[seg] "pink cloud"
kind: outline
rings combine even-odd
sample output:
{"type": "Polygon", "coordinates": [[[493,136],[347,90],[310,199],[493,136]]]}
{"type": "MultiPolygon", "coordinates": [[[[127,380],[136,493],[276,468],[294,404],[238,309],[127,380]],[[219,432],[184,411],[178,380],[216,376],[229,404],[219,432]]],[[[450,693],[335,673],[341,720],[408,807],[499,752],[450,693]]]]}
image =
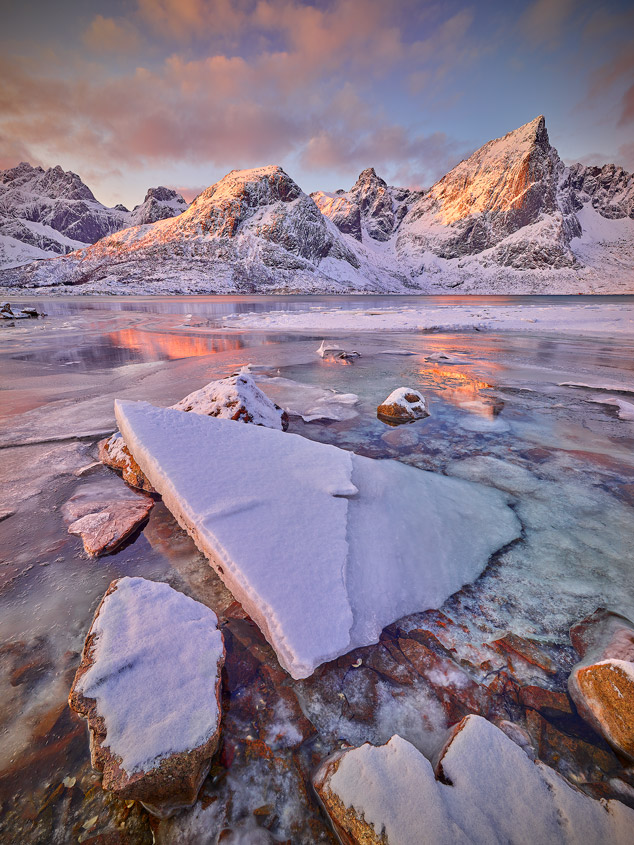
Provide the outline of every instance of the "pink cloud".
{"type": "Polygon", "coordinates": [[[139,49],[140,39],[136,30],[130,22],[124,19],[116,20],[112,18],[106,18],[98,13],[82,36],[84,42],[90,49],[100,53],[133,53],[139,49]]]}

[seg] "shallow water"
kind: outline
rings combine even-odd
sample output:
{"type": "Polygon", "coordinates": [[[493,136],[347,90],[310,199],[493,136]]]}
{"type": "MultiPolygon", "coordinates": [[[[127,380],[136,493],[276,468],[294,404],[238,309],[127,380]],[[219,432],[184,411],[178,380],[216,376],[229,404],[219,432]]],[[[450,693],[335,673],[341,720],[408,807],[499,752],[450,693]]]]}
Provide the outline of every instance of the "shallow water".
{"type": "MultiPolygon", "coordinates": [[[[147,813],[104,797],[90,768],[84,725],[73,720],[64,704],[94,610],[111,580],[126,574],[164,580],[218,611],[232,649],[244,648],[260,666],[277,671],[273,653],[233,606],[231,596],[161,503],[157,503],[144,530],[117,553],[94,561],[85,556],[78,538],[68,535],[62,515],[63,502],[89,485],[124,484],[102,465],[76,474],[95,460],[97,440],[114,429],[113,399],[118,396],[169,405],[203,384],[254,363],[263,388],[271,375],[360,397],[340,420],[291,421],[291,431],[373,457],[390,458],[495,486],[507,492],[524,528],[523,539],[498,555],[477,582],[450,599],[442,610],[454,621],[450,637],[456,657],[471,661],[485,643],[507,630],[541,639],[561,649],[563,667],[569,659],[568,627],[601,605],[634,616],[634,423],[618,419],[615,407],[592,402],[615,392],[558,386],[567,381],[621,385],[626,399],[634,368],[634,338],[613,343],[580,338],[484,333],[351,335],[337,339],[363,356],[345,365],[315,355],[321,336],[222,330],[222,318],[241,311],[318,307],[386,307],[389,297],[272,298],[176,297],[128,299],[37,299],[48,317],[0,326],[0,415],[1,511],[14,512],[0,523],[0,797],[3,801],[0,829],[12,842],[72,842],[116,829],[129,842],[152,841],[147,813]],[[397,385],[419,388],[429,400],[430,418],[393,429],[376,419],[376,407],[397,385]],[[76,777],[76,785],[59,789],[63,777],[76,777]],[[450,360],[425,360],[439,351],[450,360]],[[96,815],[99,821],[85,829],[82,824],[96,815]]],[[[433,693],[423,682],[395,691],[381,679],[372,715],[342,709],[340,669],[333,664],[311,682],[275,682],[292,691],[315,730],[304,739],[283,699],[271,699],[255,682],[227,684],[225,747],[206,784],[207,804],[155,829],[156,841],[206,841],[200,831],[224,826],[236,842],[240,830],[251,841],[331,841],[332,835],[306,784],[312,767],[339,743],[383,742],[396,730],[431,755],[448,720],[433,693]]],[[[549,298],[485,297],[486,305],[517,303],[542,306],[549,298]]],[[[424,617],[414,616],[401,621],[403,631],[416,628],[424,617]]],[[[443,307],[461,298],[437,298],[443,307]]],[[[572,301],[601,301],[591,297],[567,297],[572,301]]]]}

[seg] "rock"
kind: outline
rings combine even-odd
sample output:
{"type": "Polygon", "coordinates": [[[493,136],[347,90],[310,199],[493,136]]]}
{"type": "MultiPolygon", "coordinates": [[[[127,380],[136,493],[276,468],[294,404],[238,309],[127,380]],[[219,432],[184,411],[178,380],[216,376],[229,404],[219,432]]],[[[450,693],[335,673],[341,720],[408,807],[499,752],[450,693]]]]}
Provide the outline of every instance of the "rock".
{"type": "Polygon", "coordinates": [[[393,391],[377,409],[377,415],[382,421],[393,425],[412,422],[429,416],[425,399],[419,391],[411,388],[402,387],[393,391]]]}
{"type": "Polygon", "coordinates": [[[147,192],[143,203],[135,207],[129,215],[129,226],[135,226],[149,224],[160,220],[177,216],[188,209],[189,205],[180,194],[173,190],[159,185],[159,188],[150,188],[147,192]]]}
{"type": "Polygon", "coordinates": [[[19,319],[28,319],[46,315],[37,311],[35,307],[26,306],[21,309],[11,306],[9,302],[0,303],[0,319],[12,320],[19,319]]]}
{"type": "Polygon", "coordinates": [[[111,583],[98,608],[86,640],[69,699],[70,707],[89,722],[92,766],[103,772],[103,788],[113,792],[119,799],[140,801],[152,814],[165,818],[195,802],[219,742],[221,711],[220,697],[221,671],[225,655],[222,635],[216,626],[217,618],[210,609],[163,584],[126,576],[111,583]]]}
{"type": "MultiPolygon", "coordinates": [[[[68,528],[68,533],[80,536],[83,542],[85,551],[92,556],[97,556],[114,551],[146,520],[154,504],[152,499],[140,499],[103,503],[101,509],[87,513],[70,524],[68,528]]],[[[97,503],[91,503],[90,507],[94,507],[97,503]]]]}
{"type": "Polygon", "coordinates": [[[569,678],[569,692],[577,707],[579,714],[619,752],[629,759],[634,761],[634,664],[628,661],[607,659],[591,665],[582,665],[575,668],[569,678]]]}
{"type": "Polygon", "coordinates": [[[502,653],[509,653],[517,655],[527,662],[538,667],[549,674],[554,674],[558,671],[556,664],[546,652],[540,643],[517,635],[510,632],[491,642],[491,646],[502,653]]]}
{"type": "Polygon", "coordinates": [[[98,456],[100,461],[107,466],[121,471],[123,479],[132,486],[150,493],[156,492],[130,453],[119,432],[115,432],[113,435],[100,441],[98,445],[98,456]]]}
{"type": "Polygon", "coordinates": [[[608,658],[616,658],[634,662],[634,625],[630,620],[623,616],[600,607],[597,611],[571,627],[570,631],[571,643],[581,658],[588,657],[596,662],[608,658]]]}
{"type": "Polygon", "coordinates": [[[316,350],[318,355],[323,359],[333,358],[336,359],[349,359],[361,357],[357,351],[349,351],[335,344],[326,344],[325,340],[322,340],[320,347],[316,350]]]}
{"type": "Polygon", "coordinates": [[[541,763],[536,763],[500,729],[479,716],[467,716],[452,731],[440,754],[434,771],[430,762],[412,745],[396,734],[383,746],[373,747],[368,744],[337,753],[322,763],[314,778],[314,786],[342,841],[362,845],[452,845],[459,842],[474,845],[500,845],[511,842],[562,843],[593,842],[629,843],[634,823],[634,811],[616,801],[600,802],[571,788],[561,776],[541,763]]]}
{"type": "Polygon", "coordinates": [[[589,617],[571,628],[571,639],[575,648],[584,659],[573,668],[568,680],[568,689],[580,715],[619,752],[634,761],[634,625],[626,618],[601,608],[589,617]]]}
{"type": "Polygon", "coordinates": [[[572,716],[572,710],[568,696],[564,693],[555,691],[532,685],[527,685],[520,688],[519,693],[519,703],[526,708],[536,710],[547,718],[566,716],[572,716]]]}
{"type": "Polygon", "coordinates": [[[200,389],[190,394],[171,407],[178,410],[224,419],[229,419],[286,431],[289,423],[288,414],[266,396],[258,387],[251,376],[246,373],[241,373],[237,375],[211,382],[200,389]]]}

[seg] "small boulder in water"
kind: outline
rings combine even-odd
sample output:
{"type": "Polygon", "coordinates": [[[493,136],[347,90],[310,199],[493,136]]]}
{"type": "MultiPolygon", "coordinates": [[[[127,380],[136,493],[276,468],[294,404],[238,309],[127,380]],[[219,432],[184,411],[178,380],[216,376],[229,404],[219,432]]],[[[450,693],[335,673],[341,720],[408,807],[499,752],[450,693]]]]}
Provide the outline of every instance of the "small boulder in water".
{"type": "Polygon", "coordinates": [[[425,399],[419,391],[411,388],[402,387],[393,391],[382,404],[377,407],[377,417],[387,424],[393,425],[412,422],[429,416],[425,399]]]}
{"type": "Polygon", "coordinates": [[[70,708],[87,720],[90,732],[91,761],[94,768],[103,772],[102,786],[121,800],[138,800],[152,813],[164,819],[178,810],[194,804],[220,739],[221,701],[221,672],[226,652],[214,611],[165,585],[134,576],[112,581],[96,612],[69,697],[70,708]]]}
{"type": "Polygon", "coordinates": [[[64,517],[69,524],[68,532],[81,537],[86,551],[90,556],[97,556],[114,551],[146,520],[154,504],[151,498],[137,495],[117,481],[117,485],[88,485],[79,488],[78,492],[65,504],[63,509],[64,517]]]}
{"type": "Polygon", "coordinates": [[[573,669],[568,680],[568,689],[580,715],[618,751],[629,759],[634,761],[634,625],[623,616],[601,609],[571,628],[571,637],[573,644],[583,659],[573,669]]]}

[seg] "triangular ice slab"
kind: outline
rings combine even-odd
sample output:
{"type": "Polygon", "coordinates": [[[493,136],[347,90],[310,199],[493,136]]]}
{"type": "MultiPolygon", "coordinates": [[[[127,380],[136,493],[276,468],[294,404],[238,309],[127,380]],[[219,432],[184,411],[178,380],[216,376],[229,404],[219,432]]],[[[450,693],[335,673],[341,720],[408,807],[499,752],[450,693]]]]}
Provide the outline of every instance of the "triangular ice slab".
{"type": "Polygon", "coordinates": [[[358,646],[376,642],[383,627],[408,613],[436,606],[482,571],[492,553],[518,536],[521,526],[499,491],[426,472],[392,461],[377,461],[280,431],[159,408],[140,402],[116,402],[116,418],[127,446],[169,509],[192,537],[275,649],[281,663],[295,679],[309,676],[317,666],[358,646]]]}

